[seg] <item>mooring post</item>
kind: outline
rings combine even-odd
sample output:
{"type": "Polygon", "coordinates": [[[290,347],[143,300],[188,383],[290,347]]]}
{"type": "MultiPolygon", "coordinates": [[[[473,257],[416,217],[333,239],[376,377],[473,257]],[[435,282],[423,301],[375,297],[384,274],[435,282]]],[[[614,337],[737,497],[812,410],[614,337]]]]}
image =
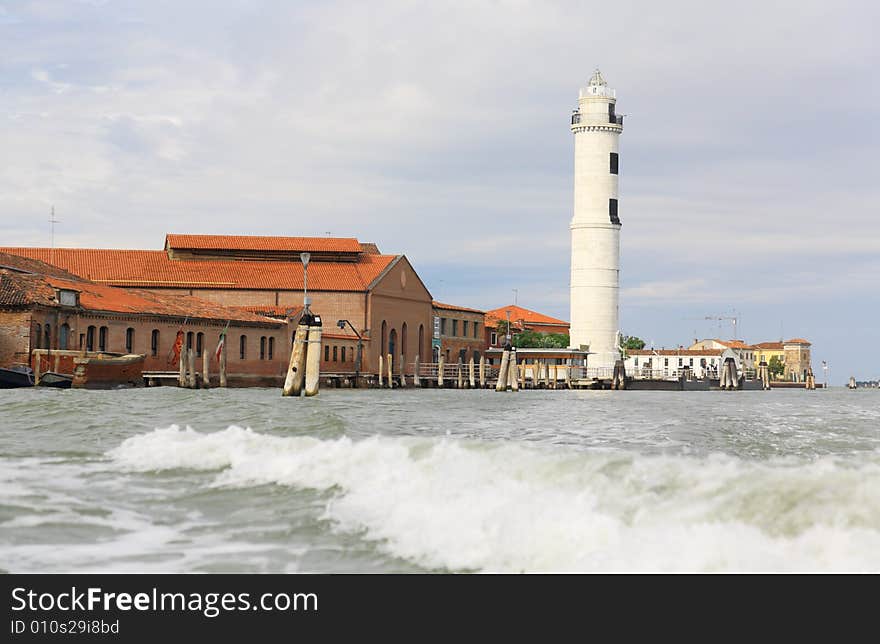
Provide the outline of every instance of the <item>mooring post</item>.
{"type": "Polygon", "coordinates": [[[404,388],[407,386],[405,374],[405,367],[406,367],[404,354],[400,354],[399,359],[400,387],[404,388]]]}
{"type": "Polygon", "coordinates": [[[439,363],[438,361],[437,384],[438,388],[442,388],[444,385],[444,380],[443,375],[444,369],[444,357],[442,353],[438,357],[439,363]]]}
{"type": "Polygon", "coordinates": [[[419,354],[416,354],[414,363],[413,382],[413,386],[417,388],[421,387],[420,377],[419,373],[420,369],[420,358],[419,354]]]}
{"type": "Polygon", "coordinates": [[[219,385],[222,389],[227,387],[227,343],[225,337],[222,346],[221,344],[221,349],[219,361],[219,385]]]}
{"type": "Polygon", "coordinates": [[[510,345],[506,344],[503,351],[496,384],[496,392],[501,392],[506,391],[507,387],[510,352],[510,345]]]}
{"type": "Polygon", "coordinates": [[[571,368],[569,364],[563,366],[565,371],[564,370],[565,385],[567,389],[571,389],[571,368]]]}
{"type": "Polygon", "coordinates": [[[383,381],[384,359],[381,353],[378,357],[378,384],[379,388],[383,388],[383,381]]]}
{"type": "Polygon", "coordinates": [[[308,337],[306,355],[306,363],[304,392],[307,397],[315,396],[319,393],[320,379],[320,367],[322,344],[322,328],[320,318],[316,316],[313,322],[308,328],[308,337]]]}
{"type": "MultiPolygon", "coordinates": [[[[282,393],[283,396],[300,396],[302,390],[306,369],[306,363],[307,343],[309,332],[309,328],[307,324],[301,323],[296,328],[292,350],[284,386],[282,393]]],[[[225,369],[225,360],[223,364],[225,369]]]]}
{"type": "Polygon", "coordinates": [[[388,353],[386,356],[387,368],[387,385],[389,389],[393,389],[394,385],[393,380],[393,361],[392,354],[388,353]]]}
{"type": "Polygon", "coordinates": [[[187,348],[187,367],[188,373],[187,380],[189,388],[193,389],[197,388],[196,372],[195,367],[195,352],[193,348],[187,348]]]}
{"type": "Polygon", "coordinates": [[[179,356],[179,362],[178,387],[187,387],[186,374],[186,349],[182,346],[179,356]]]}
{"type": "Polygon", "coordinates": [[[508,389],[514,392],[519,391],[519,376],[516,352],[515,348],[511,350],[508,367],[508,389]]]}
{"type": "Polygon", "coordinates": [[[41,374],[41,358],[37,350],[34,350],[32,354],[34,359],[33,361],[34,365],[33,367],[34,385],[39,385],[41,374]]]}
{"type": "Polygon", "coordinates": [[[479,376],[480,388],[486,388],[486,363],[485,356],[481,354],[479,364],[479,376]]]}
{"type": "Polygon", "coordinates": [[[468,372],[469,376],[468,380],[469,384],[469,388],[473,389],[476,385],[475,378],[475,362],[472,354],[469,360],[468,372]]]}
{"type": "Polygon", "coordinates": [[[209,365],[210,355],[206,345],[203,345],[202,352],[202,388],[209,388],[210,384],[209,365]]]}

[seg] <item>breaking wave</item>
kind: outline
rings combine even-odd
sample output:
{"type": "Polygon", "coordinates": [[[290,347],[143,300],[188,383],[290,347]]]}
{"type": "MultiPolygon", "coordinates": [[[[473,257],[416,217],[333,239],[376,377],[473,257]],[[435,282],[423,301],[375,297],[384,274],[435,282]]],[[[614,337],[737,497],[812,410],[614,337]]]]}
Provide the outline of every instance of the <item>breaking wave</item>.
{"type": "Polygon", "coordinates": [[[496,571],[621,571],[880,570],[880,454],[867,454],[852,462],[837,459],[748,461],[721,455],[699,458],[680,456],[649,456],[613,451],[580,451],[522,443],[472,441],[456,439],[377,436],[362,440],[275,436],[233,426],[212,434],[173,426],[130,438],[108,454],[116,468],[142,472],[182,469],[218,471],[212,485],[242,487],[270,484],[327,491],[331,497],[321,518],[331,521],[334,529],[357,534],[393,556],[405,558],[429,569],[496,571]]]}

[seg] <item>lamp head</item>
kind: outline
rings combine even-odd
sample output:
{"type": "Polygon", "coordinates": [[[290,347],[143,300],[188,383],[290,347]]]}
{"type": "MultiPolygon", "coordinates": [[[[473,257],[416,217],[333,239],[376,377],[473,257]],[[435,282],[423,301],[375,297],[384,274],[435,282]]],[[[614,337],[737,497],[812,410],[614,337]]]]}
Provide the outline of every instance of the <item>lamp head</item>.
{"type": "Polygon", "coordinates": [[[308,264],[310,260],[310,253],[306,252],[302,252],[301,254],[300,252],[300,258],[304,268],[307,268],[308,264]]]}

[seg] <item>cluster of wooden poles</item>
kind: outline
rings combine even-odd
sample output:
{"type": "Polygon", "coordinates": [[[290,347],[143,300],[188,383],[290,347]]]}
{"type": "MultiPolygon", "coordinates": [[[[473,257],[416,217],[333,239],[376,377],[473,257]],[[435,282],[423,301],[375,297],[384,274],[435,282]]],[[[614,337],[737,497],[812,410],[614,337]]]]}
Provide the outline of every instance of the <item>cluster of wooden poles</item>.
{"type": "Polygon", "coordinates": [[[282,393],[283,396],[299,396],[304,393],[306,397],[318,395],[320,380],[320,365],[322,345],[322,328],[320,318],[308,313],[303,315],[295,333],[292,351],[288,369],[282,393]]]}
{"type": "MultiPolygon", "coordinates": [[[[184,347],[180,350],[178,384],[181,387],[195,389],[210,387],[210,375],[209,371],[210,353],[206,350],[202,350],[202,373],[196,371],[196,357],[195,350],[191,347],[184,347]]],[[[227,387],[227,363],[226,344],[224,341],[219,358],[219,387],[227,387]]]]}

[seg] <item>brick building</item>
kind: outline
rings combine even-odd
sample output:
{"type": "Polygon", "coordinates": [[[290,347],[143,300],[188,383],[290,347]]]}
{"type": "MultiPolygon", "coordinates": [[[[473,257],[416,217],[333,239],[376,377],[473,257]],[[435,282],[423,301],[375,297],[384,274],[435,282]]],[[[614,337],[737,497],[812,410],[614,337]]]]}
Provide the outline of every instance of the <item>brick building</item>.
{"type": "Polygon", "coordinates": [[[359,340],[348,324],[341,330],[336,325],[339,320],[348,320],[362,337],[363,359],[360,370],[376,372],[379,355],[393,354],[397,371],[400,362],[411,363],[416,354],[430,355],[432,297],[405,256],[381,254],[376,246],[350,238],[319,238],[168,234],[162,250],[8,248],[0,250],[50,263],[78,276],[105,285],[134,288],[162,295],[188,295],[250,313],[257,311],[283,320],[302,307],[304,283],[300,253],[307,252],[312,256],[308,268],[308,290],[312,311],[321,315],[326,333],[322,372],[354,373],[359,340]]]}
{"type": "Polygon", "coordinates": [[[811,343],[803,338],[795,338],[784,342],[784,361],[785,365],[784,376],[784,380],[795,382],[806,382],[807,375],[812,371],[811,362],[811,343]]]}
{"type": "Polygon", "coordinates": [[[32,364],[33,349],[48,349],[57,352],[53,359],[41,358],[40,371],[58,370],[64,373],[73,373],[73,354],[78,352],[97,353],[144,354],[144,371],[174,371],[178,368],[172,349],[179,331],[184,331],[186,345],[195,349],[201,370],[202,352],[214,352],[222,330],[227,329],[227,371],[230,385],[275,385],[285,374],[289,356],[288,326],[286,322],[177,293],[161,293],[97,284],[42,262],[0,252],[0,367],[18,363],[32,364]]]}
{"type": "Polygon", "coordinates": [[[441,353],[447,363],[454,363],[460,361],[467,363],[472,356],[475,361],[479,361],[480,356],[485,349],[485,315],[483,311],[433,301],[434,328],[440,336],[435,339],[432,355],[432,361],[436,363],[441,353]]]}
{"type": "Polygon", "coordinates": [[[504,345],[506,335],[503,329],[499,332],[499,322],[506,322],[509,314],[512,335],[525,330],[546,334],[569,334],[569,323],[516,305],[511,305],[487,311],[485,315],[485,340],[487,347],[499,347],[504,345]]]}

